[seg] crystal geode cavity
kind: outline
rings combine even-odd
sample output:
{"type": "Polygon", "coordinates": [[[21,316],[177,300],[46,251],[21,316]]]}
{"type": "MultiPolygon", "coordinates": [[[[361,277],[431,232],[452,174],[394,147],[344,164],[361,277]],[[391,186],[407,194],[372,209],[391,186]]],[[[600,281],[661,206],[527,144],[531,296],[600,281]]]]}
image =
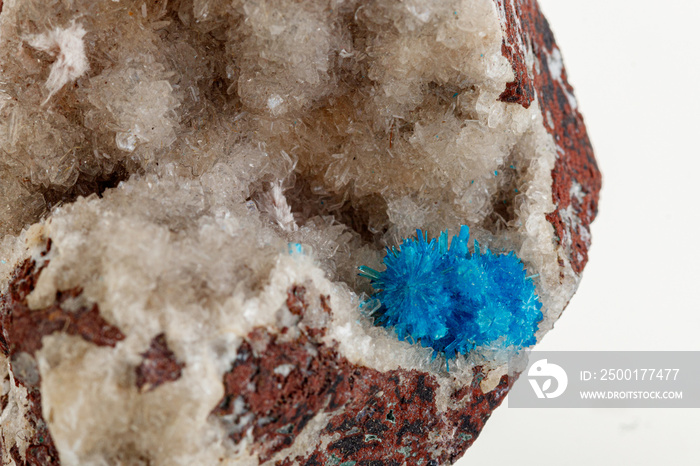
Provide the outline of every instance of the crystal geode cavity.
{"type": "Polygon", "coordinates": [[[533,339],[539,340],[553,325],[576,290],[586,261],[601,181],[586,131],[551,31],[534,0],[397,1],[89,0],[0,2],[0,349],[0,454],[5,464],[116,464],[349,465],[452,464],[470,446],[518,376],[507,369],[518,348],[492,344],[493,336],[449,360],[419,342],[400,341],[392,329],[379,326],[360,308],[373,291],[368,280],[357,276],[358,265],[380,270],[385,250],[421,229],[431,236],[468,224],[471,237],[495,253],[514,253],[526,268],[541,303],[542,318],[533,339]]]}

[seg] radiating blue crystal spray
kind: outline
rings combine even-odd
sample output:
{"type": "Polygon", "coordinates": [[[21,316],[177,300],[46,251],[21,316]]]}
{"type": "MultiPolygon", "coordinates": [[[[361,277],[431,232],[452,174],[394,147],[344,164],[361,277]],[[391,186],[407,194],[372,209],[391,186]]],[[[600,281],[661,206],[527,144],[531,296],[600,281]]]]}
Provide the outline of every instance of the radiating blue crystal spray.
{"type": "Polygon", "coordinates": [[[379,272],[367,266],[360,266],[360,275],[370,279],[376,294],[372,296],[382,304],[372,315],[376,324],[393,328],[400,340],[420,342],[422,346],[434,348],[435,354],[444,353],[448,360],[458,353],[465,354],[479,346],[497,343],[517,347],[534,345],[538,321],[542,320],[541,305],[531,279],[527,277],[524,265],[514,253],[495,255],[487,247],[482,253],[476,240],[473,254],[468,250],[469,228],[462,225],[459,235],[453,237],[449,248],[447,229],[438,238],[428,240],[426,233],[417,229],[417,238],[406,238],[399,248],[388,248],[384,259],[385,271],[379,272]]]}

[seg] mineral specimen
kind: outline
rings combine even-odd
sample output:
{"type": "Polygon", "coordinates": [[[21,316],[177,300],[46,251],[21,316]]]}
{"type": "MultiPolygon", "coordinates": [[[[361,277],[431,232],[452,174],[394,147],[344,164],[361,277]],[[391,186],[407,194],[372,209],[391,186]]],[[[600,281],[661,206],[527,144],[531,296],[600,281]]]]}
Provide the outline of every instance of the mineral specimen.
{"type": "Polygon", "coordinates": [[[454,463],[474,441],[519,374],[507,365],[550,330],[577,288],[586,260],[601,180],[581,116],[549,26],[533,0],[170,0],[13,0],[0,3],[0,200],[0,452],[4,464],[438,465],[454,463]],[[448,248],[447,235],[434,242],[438,255],[459,255],[459,269],[433,281],[437,291],[449,288],[450,302],[439,311],[432,300],[405,325],[392,312],[388,289],[372,289],[392,273],[386,247],[409,252],[414,244],[430,257],[427,238],[465,226],[482,251],[460,234],[448,248]],[[518,283],[513,292],[469,289],[490,302],[480,319],[462,307],[470,298],[455,280],[469,276],[470,259],[485,257],[520,280],[492,279],[493,283],[518,283]],[[379,315],[366,309],[379,298],[379,315]],[[359,265],[371,279],[357,276],[359,265]]]}

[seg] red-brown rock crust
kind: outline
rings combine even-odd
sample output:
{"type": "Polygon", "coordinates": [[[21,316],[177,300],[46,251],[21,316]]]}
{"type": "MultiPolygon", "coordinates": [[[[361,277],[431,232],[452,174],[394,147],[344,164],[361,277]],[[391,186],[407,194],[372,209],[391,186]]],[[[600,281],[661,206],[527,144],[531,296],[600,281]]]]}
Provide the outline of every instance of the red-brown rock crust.
{"type": "MultiPolygon", "coordinates": [[[[453,394],[453,402],[463,408],[439,412],[436,405],[437,378],[427,372],[400,369],[384,372],[353,364],[322,341],[324,330],[301,326],[301,336],[287,341],[283,335],[274,335],[261,328],[253,331],[239,348],[235,362],[224,377],[225,395],[212,414],[220,418],[233,442],[238,443],[250,431],[261,462],[269,460],[276,453],[292,445],[310,421],[317,415],[325,415],[323,428],[317,437],[315,449],[307,455],[276,462],[280,466],[293,465],[356,464],[360,465],[447,464],[456,460],[476,439],[493,409],[500,404],[514,380],[504,375],[495,389],[485,395],[479,386],[483,375],[476,369],[473,384],[453,394]]],[[[300,285],[289,288],[289,296],[307,295],[300,285]]]]}
{"type": "Polygon", "coordinates": [[[168,346],[165,334],[161,333],[152,339],[149,349],[142,354],[143,360],[135,369],[136,377],[136,385],[140,392],[144,392],[151,391],[164,383],[178,380],[181,376],[182,370],[186,365],[182,362],[178,361],[175,355],[168,346]]]}
{"type": "Polygon", "coordinates": [[[528,108],[533,99],[533,94],[537,96],[545,127],[552,136],[557,146],[558,156],[552,174],[553,178],[552,195],[556,210],[547,215],[547,219],[554,227],[559,241],[567,248],[572,269],[580,275],[588,260],[588,249],[590,245],[590,225],[597,215],[599,194],[602,184],[602,180],[582,116],[578,110],[572,87],[568,82],[566,70],[561,62],[561,56],[548,23],[535,0],[494,0],[500,10],[504,33],[503,54],[511,63],[516,79],[509,84],[500,98],[506,102],[516,102],[528,108]],[[526,58],[529,50],[534,54],[535,62],[529,70],[526,58]]]}
{"type": "MultiPolygon", "coordinates": [[[[64,332],[71,335],[76,335],[96,345],[114,347],[117,342],[126,338],[118,328],[108,323],[100,316],[97,304],[88,307],[82,306],[74,310],[66,310],[61,307],[67,299],[79,296],[83,291],[79,288],[56,292],[55,302],[46,308],[33,310],[27,305],[27,297],[34,289],[41,273],[50,261],[44,259],[39,266],[34,259],[28,258],[17,267],[9,283],[8,291],[0,297],[0,351],[10,359],[10,366],[15,384],[26,388],[29,407],[26,418],[33,431],[27,440],[28,444],[23,462],[18,449],[10,449],[16,464],[42,466],[60,464],[59,456],[48,428],[42,414],[39,370],[33,355],[42,347],[42,338],[55,332],[64,332]]],[[[51,248],[50,238],[42,255],[47,255],[51,248]]]]}

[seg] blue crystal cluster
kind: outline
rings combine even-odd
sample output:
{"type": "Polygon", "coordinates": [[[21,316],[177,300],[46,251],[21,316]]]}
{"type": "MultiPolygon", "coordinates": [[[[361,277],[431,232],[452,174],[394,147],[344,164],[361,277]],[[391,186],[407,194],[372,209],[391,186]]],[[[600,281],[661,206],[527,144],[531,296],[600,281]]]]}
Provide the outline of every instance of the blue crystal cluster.
{"type": "Polygon", "coordinates": [[[360,275],[370,279],[375,292],[372,298],[382,303],[372,314],[375,324],[393,328],[400,340],[419,342],[422,346],[434,348],[435,354],[442,353],[449,359],[455,357],[457,353],[466,354],[478,346],[494,344],[519,347],[534,345],[538,321],[542,320],[541,305],[531,278],[527,277],[524,265],[514,253],[494,254],[486,247],[483,253],[475,240],[473,253],[468,250],[469,228],[463,225],[459,235],[453,237],[449,247],[447,229],[438,238],[428,240],[427,234],[417,229],[417,238],[408,238],[397,248],[388,248],[384,261],[387,270],[380,272],[366,266],[360,266],[360,275]]]}

